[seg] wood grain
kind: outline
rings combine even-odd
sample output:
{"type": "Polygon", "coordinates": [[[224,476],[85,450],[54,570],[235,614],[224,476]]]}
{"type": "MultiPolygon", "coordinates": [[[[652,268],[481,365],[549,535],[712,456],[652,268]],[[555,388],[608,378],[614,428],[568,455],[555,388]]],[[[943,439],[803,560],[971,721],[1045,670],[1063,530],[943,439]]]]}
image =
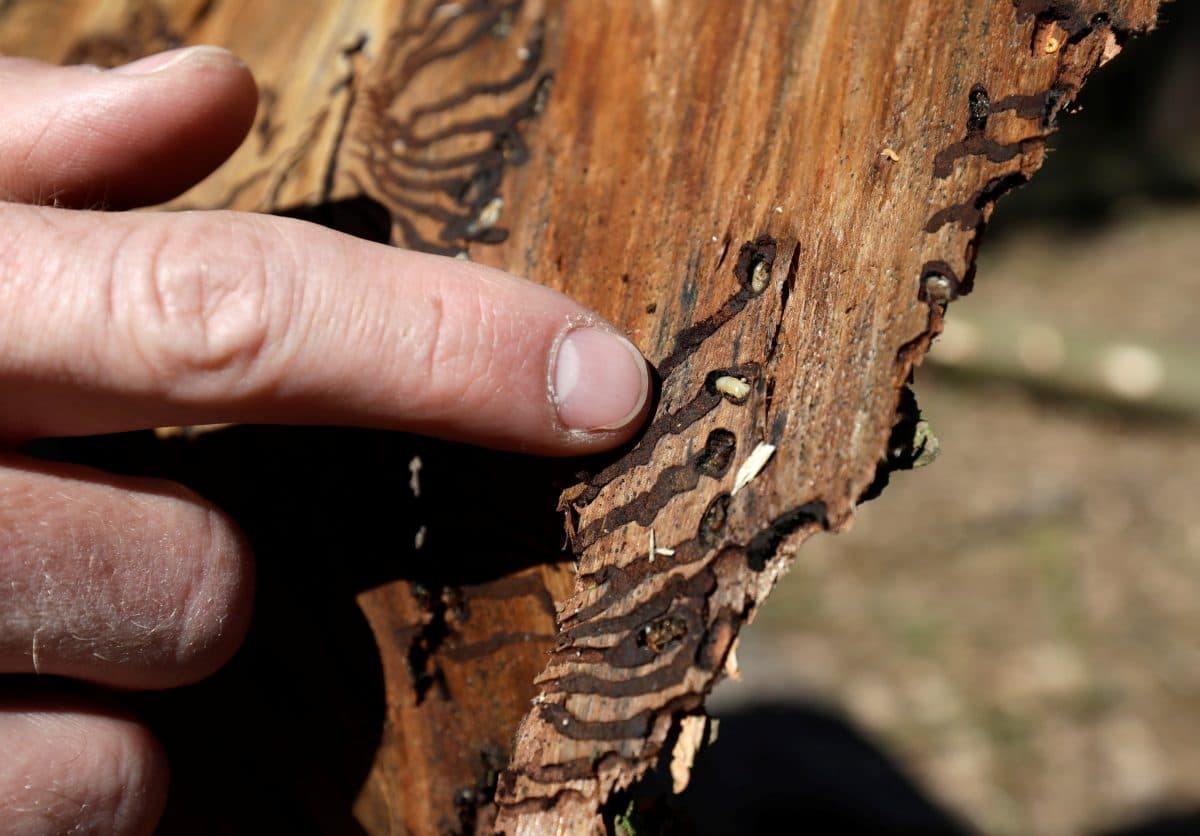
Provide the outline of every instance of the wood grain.
{"type": "MultiPolygon", "coordinates": [[[[433,593],[393,579],[359,595],[383,659],[387,714],[379,752],[357,801],[358,818],[370,832],[439,832],[491,826],[490,787],[501,762],[495,827],[511,834],[602,830],[601,806],[671,753],[683,717],[702,713],[705,696],[726,671],[735,640],[809,534],[846,529],[858,503],[910,462],[915,406],[903,392],[954,298],[970,290],[979,240],[997,198],[1028,180],[1045,159],[1045,141],[1089,74],[1156,21],[1157,0],[554,0],[437,2],[433,0],[127,2],[17,1],[0,12],[0,48],[51,58],[110,61],[178,42],[216,42],[234,49],[253,67],[264,91],[258,122],[247,146],[180,205],[288,212],[403,246],[476,259],[562,289],[622,326],[657,367],[659,392],[654,423],[636,446],[590,466],[563,496],[579,571],[572,581],[561,564],[535,566],[467,585],[448,575],[433,593]],[[760,443],[777,449],[756,478],[734,495],[735,473],[760,443]],[[750,384],[744,399],[719,391],[722,376],[750,384]],[[499,702],[479,698],[481,677],[499,702]],[[515,719],[537,694],[518,730],[515,719]]],[[[502,477],[486,495],[524,515],[502,477]]],[[[448,466],[469,474],[469,454],[448,466]]]]}

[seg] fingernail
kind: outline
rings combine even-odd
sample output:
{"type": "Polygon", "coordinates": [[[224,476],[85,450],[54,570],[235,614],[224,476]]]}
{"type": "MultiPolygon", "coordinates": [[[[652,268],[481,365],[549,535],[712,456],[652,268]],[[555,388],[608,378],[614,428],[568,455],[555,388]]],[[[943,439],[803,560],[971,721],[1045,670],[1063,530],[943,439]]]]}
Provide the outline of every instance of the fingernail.
{"type": "Polygon", "coordinates": [[[159,72],[196,58],[204,56],[212,57],[217,56],[237,61],[235,57],[225,49],[209,45],[199,45],[156,53],[110,70],[113,74],[132,75],[147,75],[159,72]]]}
{"type": "Polygon", "coordinates": [[[598,328],[586,327],[570,331],[560,342],[554,362],[552,397],[561,423],[569,429],[594,431],[618,429],[626,425],[642,411],[649,393],[649,377],[646,362],[634,345],[622,337],[598,328]]]}

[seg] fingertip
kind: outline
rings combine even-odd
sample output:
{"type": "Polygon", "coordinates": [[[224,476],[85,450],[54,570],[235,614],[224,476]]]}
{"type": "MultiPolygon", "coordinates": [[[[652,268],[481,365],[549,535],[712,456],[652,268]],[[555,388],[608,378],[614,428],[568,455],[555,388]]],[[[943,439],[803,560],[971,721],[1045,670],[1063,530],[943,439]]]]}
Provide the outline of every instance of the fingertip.
{"type": "Polygon", "coordinates": [[[9,200],[31,203],[50,202],[66,207],[122,209],[162,202],[180,194],[219,166],[242,142],[254,121],[259,96],[251,71],[230,52],[213,46],[195,46],[156,54],[104,73],[93,67],[57,67],[30,60],[0,59],[0,71],[12,94],[6,105],[7,119],[0,132],[0,181],[9,200]]]}
{"type": "Polygon", "coordinates": [[[109,75],[120,75],[143,76],[170,70],[188,63],[195,65],[204,64],[220,67],[235,66],[248,71],[245,64],[232,53],[221,47],[205,44],[173,49],[151,54],[108,70],[109,75]]]}
{"type": "Polygon", "coordinates": [[[556,342],[551,359],[550,394],[558,420],[573,442],[595,449],[610,447],[623,441],[644,422],[648,409],[650,382],[647,362],[640,352],[629,340],[607,327],[589,326],[568,328],[556,342]]]}
{"type": "Polygon", "coordinates": [[[126,127],[143,146],[141,154],[116,160],[124,164],[109,176],[109,208],[139,206],[162,202],[178,195],[216,169],[240,146],[254,123],[259,101],[258,86],[249,67],[230,51],[211,45],[197,45],[154,54],[105,72],[105,78],[139,85],[143,99],[137,106],[150,121],[158,110],[162,118],[146,127],[132,106],[122,116],[126,127]]]}
{"type": "Polygon", "coordinates": [[[20,834],[65,833],[104,833],[139,836],[153,833],[166,805],[169,776],[166,755],[160,743],[145,726],[124,715],[84,704],[83,700],[46,696],[40,699],[30,694],[14,699],[0,699],[0,740],[4,740],[5,757],[0,759],[0,819],[5,833],[20,834]]]}
{"type": "Polygon", "coordinates": [[[175,686],[199,681],[213,674],[231,659],[241,646],[249,629],[254,608],[255,568],[253,553],[247,539],[233,520],[223,512],[194,496],[197,510],[207,518],[204,527],[208,533],[205,554],[198,555],[195,563],[196,571],[187,593],[186,614],[181,627],[172,670],[164,671],[166,681],[151,683],[157,686],[175,686]]]}
{"type": "Polygon", "coordinates": [[[153,834],[166,808],[170,779],[169,763],[165,748],[155,735],[145,725],[133,719],[114,717],[110,732],[114,741],[124,752],[117,758],[115,774],[122,777],[112,809],[112,828],[109,832],[139,836],[153,834]]]}
{"type": "MultiPolygon", "coordinates": [[[[428,320],[438,323],[424,334],[400,327],[432,386],[418,388],[412,381],[401,381],[398,391],[422,394],[418,401],[409,395],[401,409],[425,413],[434,419],[413,424],[402,420],[399,427],[489,447],[548,456],[571,456],[604,452],[632,439],[645,421],[651,406],[650,367],[638,348],[613,325],[557,291],[509,273],[459,261],[405,254],[406,261],[428,263],[425,285],[416,295],[435,300],[428,320]]],[[[404,315],[388,319],[403,324],[404,315]]]]}
{"type": "Polygon", "coordinates": [[[75,465],[32,462],[13,457],[0,466],[0,572],[7,580],[0,593],[0,673],[34,673],[72,677],[122,689],[158,689],[193,683],[215,672],[237,652],[249,627],[254,603],[254,559],[249,543],[232,519],[184,486],[158,480],[103,474],[75,465]]]}

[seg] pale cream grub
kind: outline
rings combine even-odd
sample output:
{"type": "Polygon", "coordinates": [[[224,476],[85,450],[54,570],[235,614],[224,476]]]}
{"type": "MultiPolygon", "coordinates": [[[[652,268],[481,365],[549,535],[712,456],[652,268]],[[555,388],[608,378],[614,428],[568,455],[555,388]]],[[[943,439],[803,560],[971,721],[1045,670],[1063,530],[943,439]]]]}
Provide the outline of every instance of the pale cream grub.
{"type": "Polygon", "coordinates": [[[751,390],[749,383],[742,379],[731,375],[726,375],[717,378],[714,384],[715,389],[721,394],[737,400],[741,400],[747,397],[751,390]]]}
{"type": "Polygon", "coordinates": [[[768,286],[770,279],[770,268],[766,262],[761,260],[754,263],[751,273],[751,289],[756,293],[760,293],[768,286]]]}

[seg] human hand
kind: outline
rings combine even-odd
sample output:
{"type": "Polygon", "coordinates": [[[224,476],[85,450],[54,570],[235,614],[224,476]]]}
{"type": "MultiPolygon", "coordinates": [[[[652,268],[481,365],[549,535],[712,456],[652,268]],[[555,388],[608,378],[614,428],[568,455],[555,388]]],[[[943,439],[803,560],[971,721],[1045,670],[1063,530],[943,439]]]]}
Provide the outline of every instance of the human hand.
{"type": "MultiPolygon", "coordinates": [[[[0,57],[7,112],[0,135],[0,280],[0,437],[6,441],[224,421],[359,425],[403,430],[542,454],[583,454],[627,441],[647,416],[647,366],[632,345],[594,315],[554,291],[481,266],[367,243],[298,221],[226,212],[134,214],[81,211],[87,207],[126,208],[168,200],[210,172],[240,143],[253,120],[258,93],[249,72],[227,52],[204,47],[165,53],[110,72],[0,57]]],[[[0,450],[0,674],[52,674],[124,689],[162,688],[192,682],[213,672],[235,651],[248,624],[253,582],[252,557],[232,520],[181,486],[33,460],[0,450]]],[[[135,720],[98,707],[59,699],[41,684],[0,689],[0,817],[7,833],[150,833],[166,799],[165,762],[156,742],[135,720]]]]}

